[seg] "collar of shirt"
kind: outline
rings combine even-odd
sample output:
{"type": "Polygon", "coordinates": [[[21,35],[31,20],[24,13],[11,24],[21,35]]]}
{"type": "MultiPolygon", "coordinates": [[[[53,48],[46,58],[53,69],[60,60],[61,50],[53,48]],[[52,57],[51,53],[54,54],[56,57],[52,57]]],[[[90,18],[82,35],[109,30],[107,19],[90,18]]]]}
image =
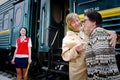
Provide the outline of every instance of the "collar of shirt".
{"type": "Polygon", "coordinates": [[[26,37],[27,36],[20,36],[20,41],[22,42],[26,37]]]}

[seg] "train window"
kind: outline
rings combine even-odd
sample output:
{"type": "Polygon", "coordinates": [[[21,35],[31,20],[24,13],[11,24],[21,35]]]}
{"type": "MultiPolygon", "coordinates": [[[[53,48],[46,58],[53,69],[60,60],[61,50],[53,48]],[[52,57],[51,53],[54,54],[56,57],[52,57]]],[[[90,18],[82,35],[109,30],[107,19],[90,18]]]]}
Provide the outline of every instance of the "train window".
{"type": "Polygon", "coordinates": [[[4,25],[3,29],[6,30],[4,29],[8,29],[8,22],[9,14],[8,13],[4,15],[4,25]]]}
{"type": "Polygon", "coordinates": [[[22,10],[23,9],[19,8],[16,10],[15,17],[15,25],[18,27],[21,21],[22,14],[22,10]]]}

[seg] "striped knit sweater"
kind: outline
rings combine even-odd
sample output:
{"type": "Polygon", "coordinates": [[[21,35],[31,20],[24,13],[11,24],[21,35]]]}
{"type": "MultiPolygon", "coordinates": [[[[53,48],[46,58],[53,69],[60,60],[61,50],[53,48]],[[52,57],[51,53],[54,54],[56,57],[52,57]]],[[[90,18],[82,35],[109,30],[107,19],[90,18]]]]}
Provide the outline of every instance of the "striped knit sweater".
{"type": "Polygon", "coordinates": [[[86,60],[88,75],[88,80],[120,80],[120,74],[118,70],[118,68],[116,62],[115,53],[116,55],[115,49],[109,45],[109,40],[108,36],[109,36],[104,30],[99,28],[95,28],[90,35],[90,38],[87,45],[86,50],[86,60]]]}

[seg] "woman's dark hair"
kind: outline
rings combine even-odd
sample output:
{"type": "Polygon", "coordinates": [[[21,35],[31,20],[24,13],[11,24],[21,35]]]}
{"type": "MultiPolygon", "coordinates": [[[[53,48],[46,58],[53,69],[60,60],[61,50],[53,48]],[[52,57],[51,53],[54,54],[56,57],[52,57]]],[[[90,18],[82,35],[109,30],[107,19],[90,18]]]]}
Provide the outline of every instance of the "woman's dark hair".
{"type": "MultiPolygon", "coordinates": [[[[21,32],[21,29],[25,29],[26,31],[25,37],[26,36],[27,38],[27,28],[25,27],[21,27],[20,30],[21,32]]],[[[18,35],[21,36],[21,34],[18,35]]]]}
{"type": "Polygon", "coordinates": [[[90,21],[95,21],[96,23],[97,28],[98,27],[102,27],[102,18],[101,14],[96,11],[92,10],[89,10],[85,12],[84,15],[88,17],[90,21]]]}

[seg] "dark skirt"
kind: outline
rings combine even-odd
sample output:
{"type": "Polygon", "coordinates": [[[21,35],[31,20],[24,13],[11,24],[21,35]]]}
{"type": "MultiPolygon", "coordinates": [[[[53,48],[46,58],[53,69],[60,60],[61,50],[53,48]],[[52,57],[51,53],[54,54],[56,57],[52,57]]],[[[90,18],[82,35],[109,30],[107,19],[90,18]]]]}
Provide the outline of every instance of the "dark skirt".
{"type": "Polygon", "coordinates": [[[27,68],[28,62],[28,58],[15,58],[15,67],[18,68],[27,68]]]}

